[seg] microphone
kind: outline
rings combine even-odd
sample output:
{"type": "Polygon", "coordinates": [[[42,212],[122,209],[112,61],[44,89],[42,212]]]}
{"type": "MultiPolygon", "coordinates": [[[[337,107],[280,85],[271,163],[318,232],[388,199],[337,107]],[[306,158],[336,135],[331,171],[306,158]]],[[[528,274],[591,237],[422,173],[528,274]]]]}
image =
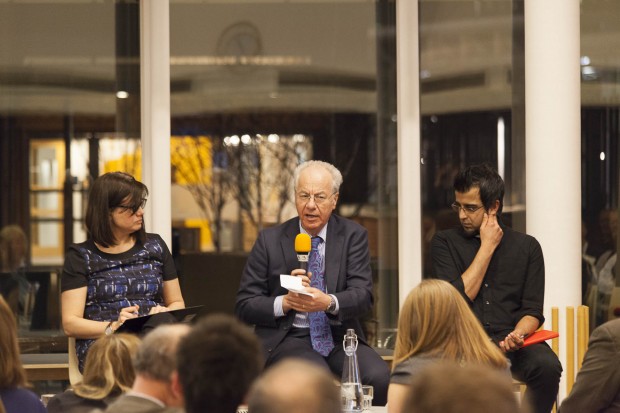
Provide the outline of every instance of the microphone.
{"type": "Polygon", "coordinates": [[[308,260],[309,254],[311,250],[311,237],[307,234],[303,233],[299,233],[295,239],[295,250],[297,254],[297,257],[300,263],[300,268],[301,268],[307,271],[308,260]]]}

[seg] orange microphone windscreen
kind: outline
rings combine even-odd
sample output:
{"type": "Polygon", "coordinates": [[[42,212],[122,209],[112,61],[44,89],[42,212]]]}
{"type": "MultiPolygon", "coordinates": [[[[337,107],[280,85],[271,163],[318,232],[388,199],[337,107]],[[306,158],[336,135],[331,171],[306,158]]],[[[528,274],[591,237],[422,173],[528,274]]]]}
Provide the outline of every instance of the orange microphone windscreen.
{"type": "Polygon", "coordinates": [[[311,250],[311,238],[308,234],[302,233],[301,233],[296,236],[295,241],[295,251],[298,253],[309,253],[311,250]]]}

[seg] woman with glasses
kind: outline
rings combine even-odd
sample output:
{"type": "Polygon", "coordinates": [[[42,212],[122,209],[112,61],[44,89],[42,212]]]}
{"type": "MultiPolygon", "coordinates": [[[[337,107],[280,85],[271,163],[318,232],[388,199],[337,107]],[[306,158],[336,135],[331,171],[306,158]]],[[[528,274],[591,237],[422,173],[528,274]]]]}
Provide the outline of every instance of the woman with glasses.
{"type": "Polygon", "coordinates": [[[84,242],[72,245],[66,254],[61,283],[62,318],[63,328],[68,337],[76,337],[76,351],[81,372],[88,348],[99,337],[113,333],[128,319],[185,307],[172,256],[167,246],[159,235],[145,232],[143,217],[148,190],[146,186],[126,173],[113,172],[104,174],[95,180],[90,191],[85,219],[88,239],[84,242]]]}

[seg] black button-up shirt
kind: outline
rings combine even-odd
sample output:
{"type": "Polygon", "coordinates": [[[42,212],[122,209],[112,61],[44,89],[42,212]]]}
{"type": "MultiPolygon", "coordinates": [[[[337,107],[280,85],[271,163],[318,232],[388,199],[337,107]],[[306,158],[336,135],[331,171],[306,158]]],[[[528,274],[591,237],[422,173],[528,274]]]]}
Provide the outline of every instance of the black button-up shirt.
{"type": "Polygon", "coordinates": [[[431,254],[433,263],[434,277],[448,281],[460,291],[491,338],[497,342],[504,339],[507,334],[513,330],[519,320],[526,315],[534,316],[543,324],[544,282],[545,276],[542,250],[537,240],[533,237],[513,230],[502,225],[503,237],[494,253],[482,283],[478,294],[473,301],[466,296],[461,275],[468,269],[480,247],[480,237],[466,235],[462,228],[446,230],[436,234],[431,242],[431,254]]]}

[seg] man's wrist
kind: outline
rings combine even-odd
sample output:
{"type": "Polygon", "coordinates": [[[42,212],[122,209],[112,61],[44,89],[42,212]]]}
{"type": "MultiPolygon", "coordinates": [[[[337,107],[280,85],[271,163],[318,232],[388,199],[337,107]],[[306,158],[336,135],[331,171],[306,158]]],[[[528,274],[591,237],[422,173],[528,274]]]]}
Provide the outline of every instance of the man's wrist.
{"type": "Polygon", "coordinates": [[[333,295],[329,295],[330,301],[324,312],[328,313],[332,313],[335,311],[336,307],[336,301],[334,296],[333,295]]]}

